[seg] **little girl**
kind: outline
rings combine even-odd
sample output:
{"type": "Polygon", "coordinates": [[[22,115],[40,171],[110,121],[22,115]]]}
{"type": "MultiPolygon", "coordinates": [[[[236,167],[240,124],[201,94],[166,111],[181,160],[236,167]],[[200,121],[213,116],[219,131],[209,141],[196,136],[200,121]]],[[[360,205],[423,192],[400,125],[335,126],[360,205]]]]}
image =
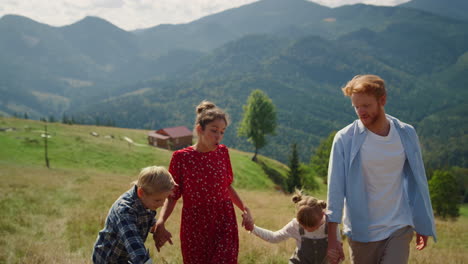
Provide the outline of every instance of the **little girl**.
{"type": "MultiPolygon", "coordinates": [[[[296,191],[295,195],[292,197],[292,201],[297,204],[297,211],[296,218],[293,219],[280,230],[275,232],[261,228],[255,225],[251,227],[246,226],[246,229],[255,235],[268,242],[275,243],[291,238],[295,238],[297,247],[294,253],[289,260],[289,264],[317,264],[328,263],[326,256],[328,243],[326,218],[325,214],[326,202],[322,201],[310,196],[303,195],[301,191],[296,191]]],[[[339,229],[336,233],[339,234],[339,229]]]]}

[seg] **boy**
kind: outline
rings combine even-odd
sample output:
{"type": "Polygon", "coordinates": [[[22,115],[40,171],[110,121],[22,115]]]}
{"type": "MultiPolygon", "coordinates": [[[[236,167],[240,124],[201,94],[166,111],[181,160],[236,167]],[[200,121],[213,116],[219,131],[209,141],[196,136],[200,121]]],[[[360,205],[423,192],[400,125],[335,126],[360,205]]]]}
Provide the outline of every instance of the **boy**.
{"type": "Polygon", "coordinates": [[[106,219],[105,226],[99,233],[94,248],[92,259],[94,264],[103,263],[121,263],[146,264],[153,263],[144,244],[148,234],[153,228],[155,222],[156,209],[162,206],[167,198],[172,192],[173,187],[176,185],[171,175],[164,167],[156,166],[151,166],[141,170],[138,180],[133,182],[134,186],[118,198],[114,203],[110,209],[106,219]]]}

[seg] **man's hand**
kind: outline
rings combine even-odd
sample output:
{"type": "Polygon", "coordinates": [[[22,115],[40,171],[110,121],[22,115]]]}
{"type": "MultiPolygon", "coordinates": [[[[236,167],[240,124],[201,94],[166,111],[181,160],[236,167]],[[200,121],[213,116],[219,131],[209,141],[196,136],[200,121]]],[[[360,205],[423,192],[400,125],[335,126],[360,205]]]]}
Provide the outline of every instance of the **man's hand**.
{"type": "Polygon", "coordinates": [[[328,243],[327,254],[328,260],[330,264],[337,264],[344,260],[345,259],[344,254],[344,252],[342,248],[342,243],[338,241],[336,240],[338,239],[329,239],[328,243]]]}
{"type": "Polygon", "coordinates": [[[172,234],[168,231],[165,228],[164,223],[160,222],[159,222],[157,223],[156,223],[154,232],[153,233],[153,239],[158,252],[159,252],[161,247],[167,242],[168,242],[172,245],[173,244],[171,238],[172,238],[172,234]]]}
{"type": "Polygon", "coordinates": [[[419,250],[423,250],[427,245],[428,236],[418,234],[417,232],[416,234],[416,249],[419,250]]]}
{"type": "Polygon", "coordinates": [[[327,252],[328,262],[331,264],[337,264],[345,259],[342,244],[338,239],[338,233],[337,235],[338,227],[338,223],[332,222],[328,222],[328,245],[327,252]]]}

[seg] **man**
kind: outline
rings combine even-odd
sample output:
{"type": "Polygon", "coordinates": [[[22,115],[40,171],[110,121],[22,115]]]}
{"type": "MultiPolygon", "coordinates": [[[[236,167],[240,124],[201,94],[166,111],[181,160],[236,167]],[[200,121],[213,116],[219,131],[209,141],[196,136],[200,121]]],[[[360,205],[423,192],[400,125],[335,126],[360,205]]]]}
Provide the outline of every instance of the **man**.
{"type": "Polygon", "coordinates": [[[415,230],[416,234],[416,248],[421,251],[427,244],[428,235],[436,240],[434,219],[418,137],[413,127],[385,113],[384,107],[387,98],[384,80],[374,75],[357,75],[342,88],[344,94],[349,97],[359,119],[341,130],[335,136],[331,152],[328,175],[328,252],[329,262],[333,264],[344,259],[343,250],[335,235],[336,226],[343,220],[344,233],[348,236],[351,262],[358,264],[393,263],[391,264],[408,263],[409,245],[415,230]]]}

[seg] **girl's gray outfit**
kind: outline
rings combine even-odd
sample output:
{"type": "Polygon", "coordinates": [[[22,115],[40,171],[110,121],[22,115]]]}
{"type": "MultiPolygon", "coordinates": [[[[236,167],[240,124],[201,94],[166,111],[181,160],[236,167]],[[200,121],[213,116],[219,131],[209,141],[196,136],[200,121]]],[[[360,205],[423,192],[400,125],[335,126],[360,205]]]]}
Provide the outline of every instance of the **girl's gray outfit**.
{"type": "MultiPolygon", "coordinates": [[[[252,233],[264,240],[272,243],[276,243],[293,237],[296,241],[296,249],[289,261],[290,264],[319,264],[328,263],[326,257],[328,243],[327,226],[326,220],[316,231],[308,232],[302,228],[295,217],[286,225],[281,229],[277,231],[272,231],[255,226],[252,233]]],[[[339,230],[337,230],[337,237],[340,242],[341,239],[339,230]]]]}
{"type": "MultiPolygon", "coordinates": [[[[296,249],[289,261],[290,264],[323,264],[328,263],[327,259],[326,259],[328,243],[328,239],[327,237],[319,239],[308,238],[304,236],[304,229],[300,226],[299,231],[301,238],[301,247],[296,249]]],[[[325,222],[325,234],[327,234],[327,225],[325,222]]]]}

